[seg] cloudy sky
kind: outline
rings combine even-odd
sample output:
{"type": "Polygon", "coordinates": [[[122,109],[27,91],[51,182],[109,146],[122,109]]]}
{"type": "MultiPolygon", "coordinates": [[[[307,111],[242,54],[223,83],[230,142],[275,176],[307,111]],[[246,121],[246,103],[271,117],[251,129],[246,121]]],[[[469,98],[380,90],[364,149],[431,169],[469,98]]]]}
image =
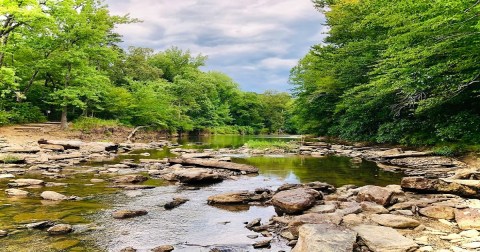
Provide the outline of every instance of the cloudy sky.
{"type": "Polygon", "coordinates": [[[235,1],[227,0],[106,0],[113,14],[123,14],[130,13],[131,17],[142,19],[143,23],[123,25],[116,29],[124,36],[124,46],[148,47],[158,50],[163,50],[172,46],[177,46],[183,49],[189,49],[196,54],[201,53],[208,56],[207,66],[205,70],[216,70],[226,73],[239,83],[243,90],[262,92],[269,89],[287,91],[291,88],[288,84],[289,71],[308,50],[310,46],[321,42],[324,35],[323,18],[321,14],[315,10],[310,0],[239,0],[235,1]]]}

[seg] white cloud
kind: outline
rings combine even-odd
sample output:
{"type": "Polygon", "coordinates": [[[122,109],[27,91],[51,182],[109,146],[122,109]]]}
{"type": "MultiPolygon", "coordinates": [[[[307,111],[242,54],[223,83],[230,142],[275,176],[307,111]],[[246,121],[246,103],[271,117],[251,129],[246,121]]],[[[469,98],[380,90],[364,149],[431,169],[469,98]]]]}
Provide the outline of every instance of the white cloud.
{"type": "Polygon", "coordinates": [[[245,0],[237,1],[215,0],[107,0],[110,9],[113,14],[123,15],[130,12],[131,17],[142,19],[144,23],[122,25],[117,28],[118,32],[124,36],[125,45],[150,47],[160,51],[172,46],[177,46],[183,49],[189,49],[194,53],[201,53],[209,56],[208,69],[226,70],[245,90],[254,87],[255,92],[270,89],[269,83],[276,82],[275,86],[285,91],[289,88],[287,84],[289,70],[308,50],[312,44],[322,42],[322,15],[315,10],[310,0],[245,0]],[[257,78],[251,78],[246,75],[253,75],[257,78]]]}

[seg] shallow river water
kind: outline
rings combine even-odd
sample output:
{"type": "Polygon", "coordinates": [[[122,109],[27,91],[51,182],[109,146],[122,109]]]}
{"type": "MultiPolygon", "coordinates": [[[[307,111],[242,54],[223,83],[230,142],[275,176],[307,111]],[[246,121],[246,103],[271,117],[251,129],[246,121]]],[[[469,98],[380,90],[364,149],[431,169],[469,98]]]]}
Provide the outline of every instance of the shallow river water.
{"type": "MultiPolygon", "coordinates": [[[[213,248],[219,248],[223,251],[253,251],[251,244],[266,238],[251,239],[246,236],[257,234],[246,229],[244,223],[260,217],[265,224],[275,213],[273,207],[250,206],[236,207],[216,207],[207,205],[207,198],[213,194],[242,190],[252,190],[256,188],[266,188],[275,189],[286,182],[293,183],[320,181],[339,186],[347,184],[363,185],[370,184],[381,185],[398,184],[402,175],[381,170],[374,163],[342,157],[327,157],[319,158],[294,156],[280,157],[257,157],[233,158],[234,162],[250,164],[260,168],[259,176],[246,176],[193,190],[182,190],[176,185],[160,180],[150,180],[145,183],[157,185],[155,189],[139,191],[123,191],[105,188],[106,183],[91,185],[92,174],[80,174],[68,179],[53,180],[45,179],[47,181],[68,183],[67,187],[56,187],[45,189],[27,189],[36,195],[25,199],[7,198],[0,192],[0,229],[9,230],[12,234],[5,238],[0,238],[0,251],[118,251],[123,248],[131,246],[141,251],[148,251],[157,246],[169,244],[174,246],[176,251],[209,251],[213,248]],[[49,237],[45,231],[20,229],[21,225],[40,220],[48,220],[75,225],[77,231],[87,230],[93,227],[95,231],[77,232],[66,236],[56,237],[49,237]],[[51,190],[66,194],[88,198],[81,201],[70,201],[54,204],[40,200],[39,195],[44,190],[51,190]],[[115,220],[111,218],[112,211],[120,209],[146,209],[149,215],[125,220],[115,220]],[[184,197],[191,200],[174,210],[165,210],[162,206],[174,197],[184,197]]],[[[207,148],[238,147],[251,138],[229,137],[195,139],[192,147],[207,148]]],[[[271,248],[263,251],[290,251],[285,241],[274,236],[271,248]]],[[[160,158],[173,155],[167,150],[150,151],[150,158],[160,158]]],[[[6,189],[8,180],[0,180],[0,189],[6,189]]],[[[179,141],[183,143],[192,142],[192,139],[179,141]]],[[[129,156],[124,157],[137,159],[141,156],[129,156]]]]}

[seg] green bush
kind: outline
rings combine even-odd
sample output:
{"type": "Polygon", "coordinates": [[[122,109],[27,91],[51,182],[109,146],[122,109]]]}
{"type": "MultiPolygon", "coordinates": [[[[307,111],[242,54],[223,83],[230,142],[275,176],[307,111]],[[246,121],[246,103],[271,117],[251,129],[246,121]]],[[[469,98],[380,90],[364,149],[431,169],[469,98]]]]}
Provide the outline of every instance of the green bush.
{"type": "Polygon", "coordinates": [[[433,153],[436,155],[451,157],[453,156],[457,156],[465,152],[465,147],[464,147],[460,145],[446,145],[442,146],[438,146],[433,149],[433,153]]]}
{"type": "Polygon", "coordinates": [[[122,124],[117,120],[107,120],[91,117],[81,117],[79,118],[73,122],[72,129],[85,131],[89,131],[94,129],[103,128],[112,128],[122,126],[122,124]]]}
{"type": "Polygon", "coordinates": [[[6,111],[0,111],[0,126],[4,126],[9,124],[10,122],[10,113],[6,111]]]}
{"type": "Polygon", "coordinates": [[[226,126],[221,126],[215,127],[209,131],[214,134],[219,135],[239,135],[237,134],[244,135],[252,135],[256,134],[256,130],[252,127],[248,126],[242,126],[232,125],[234,126],[224,125],[226,126]]]}
{"type": "Polygon", "coordinates": [[[10,123],[17,124],[29,123],[38,122],[44,122],[46,121],[46,117],[44,115],[38,107],[27,102],[25,103],[16,103],[12,105],[9,112],[10,114],[10,123]]]}

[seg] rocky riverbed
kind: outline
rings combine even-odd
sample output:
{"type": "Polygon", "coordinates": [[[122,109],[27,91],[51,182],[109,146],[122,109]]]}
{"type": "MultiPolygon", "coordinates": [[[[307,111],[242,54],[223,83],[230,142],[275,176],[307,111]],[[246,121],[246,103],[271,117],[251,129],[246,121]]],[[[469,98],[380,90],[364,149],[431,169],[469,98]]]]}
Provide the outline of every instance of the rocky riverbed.
{"type": "MultiPolygon", "coordinates": [[[[480,247],[480,195],[480,174],[477,167],[470,167],[456,159],[434,156],[430,153],[368,147],[359,147],[312,142],[288,151],[267,149],[255,150],[249,148],[208,150],[183,149],[167,141],[144,143],[116,143],[42,139],[26,144],[11,143],[6,139],[0,139],[0,176],[9,203],[2,205],[8,209],[18,197],[19,202],[36,201],[46,205],[64,204],[92,204],[99,201],[98,193],[86,188],[102,188],[106,192],[128,195],[123,202],[124,208],[113,206],[114,210],[101,211],[94,206],[91,211],[102,212],[103,227],[120,230],[122,226],[108,225],[126,219],[134,223],[170,211],[169,216],[178,216],[170,221],[177,224],[182,215],[175,215],[175,210],[188,215],[189,207],[199,211],[207,204],[219,209],[259,209],[241,217],[245,224],[246,236],[225,238],[226,247],[203,244],[191,247],[172,239],[170,244],[151,244],[148,248],[137,242],[131,242],[138,247],[130,247],[120,242],[103,244],[108,250],[141,251],[168,251],[172,248],[182,251],[194,248],[200,251],[244,251],[257,250],[329,251],[477,251],[480,247]],[[266,155],[270,156],[298,155],[320,157],[331,155],[346,156],[356,160],[372,160],[386,170],[404,172],[407,176],[399,185],[358,187],[353,185],[337,187],[321,182],[302,184],[282,184],[280,180],[271,180],[257,175],[258,169],[252,165],[232,163],[230,158],[243,155],[250,156],[266,155]],[[153,159],[147,150],[169,148],[172,154],[165,158],[153,159]],[[162,199],[162,212],[158,212],[158,203],[148,205],[167,191],[156,190],[158,185],[167,185],[169,198],[162,199]],[[222,182],[232,185],[220,190],[206,186],[222,182]],[[135,202],[142,194],[151,201],[140,201],[132,206],[129,201],[135,202]],[[68,189],[77,186],[78,181],[82,181],[82,190],[73,191],[68,189]],[[262,215],[250,220],[244,219],[255,214],[262,215]],[[128,157],[132,151],[137,151],[138,155],[128,157]],[[235,239],[242,245],[231,245],[235,239]]],[[[108,239],[113,240],[122,235],[92,224],[81,225],[66,218],[47,219],[53,215],[45,214],[26,216],[21,221],[22,225],[12,224],[0,226],[0,239],[9,239],[8,244],[32,229],[42,229],[48,237],[61,237],[63,243],[52,250],[70,249],[75,250],[79,241],[68,238],[73,233],[111,233],[108,239]]],[[[230,222],[240,222],[240,217],[223,212],[215,212],[216,216],[224,214],[225,226],[230,222]]],[[[186,227],[193,229],[206,224],[194,225],[187,221],[186,227]]],[[[202,220],[215,219],[214,215],[202,215],[202,220]]],[[[198,235],[193,239],[201,243],[202,237],[198,235]]],[[[144,227],[159,228],[146,222],[144,227]]],[[[13,245],[11,251],[22,251],[13,245]]],[[[92,245],[92,251],[103,250],[92,245]]],[[[91,244],[104,242],[93,239],[91,244]]],[[[212,237],[219,232],[211,232],[208,236],[212,237]]],[[[72,216],[82,214],[74,211],[72,216]]]]}

